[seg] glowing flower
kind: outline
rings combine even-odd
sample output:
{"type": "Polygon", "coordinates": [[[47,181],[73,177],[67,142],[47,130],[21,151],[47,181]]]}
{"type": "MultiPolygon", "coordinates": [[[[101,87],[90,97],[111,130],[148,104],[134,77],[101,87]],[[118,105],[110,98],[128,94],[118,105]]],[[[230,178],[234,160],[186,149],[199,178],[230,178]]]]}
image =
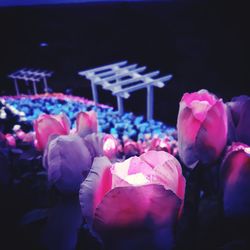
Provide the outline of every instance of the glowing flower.
{"type": "Polygon", "coordinates": [[[94,111],[90,111],[88,112],[79,112],[77,116],[76,121],[77,133],[82,136],[84,137],[85,136],[88,134],[95,133],[97,132],[97,126],[98,128],[97,121],[97,117],[95,112],[94,111]]]}
{"type": "Polygon", "coordinates": [[[124,144],[124,146],[123,151],[126,158],[137,155],[140,155],[142,152],[142,148],[141,148],[139,143],[131,140],[127,139],[124,144]]]}
{"type": "Polygon", "coordinates": [[[205,90],[201,90],[190,94],[188,93],[184,94],[180,103],[177,125],[179,154],[186,166],[193,169],[199,161],[205,164],[213,163],[220,156],[226,145],[227,139],[227,130],[228,132],[226,109],[222,99],[218,99],[207,91],[205,90]]]}
{"type": "Polygon", "coordinates": [[[117,143],[118,145],[117,141],[112,135],[106,134],[105,136],[104,134],[103,141],[103,149],[104,155],[108,157],[110,159],[112,159],[116,157],[117,151],[117,143]]]}
{"type": "MultiPolygon", "coordinates": [[[[106,241],[111,242],[107,239],[112,235],[112,245],[116,238],[113,233],[117,234],[122,231],[126,230],[137,229],[141,233],[142,231],[149,230],[153,236],[149,241],[148,237],[145,242],[154,244],[155,249],[164,246],[171,246],[173,242],[172,230],[177,218],[184,197],[185,187],[185,182],[179,162],[171,155],[162,151],[150,151],[138,157],[132,157],[121,163],[117,163],[112,166],[108,159],[104,157],[95,158],[89,174],[81,186],[80,193],[80,201],[83,214],[92,232],[96,233],[108,244],[106,241]],[[160,230],[162,235],[158,234],[160,230]]],[[[138,240],[137,236],[131,235],[134,241],[138,240]]],[[[121,240],[120,236],[124,239],[122,235],[116,236],[121,240]]]]}
{"type": "Polygon", "coordinates": [[[240,143],[234,143],[229,149],[223,161],[221,168],[221,179],[222,183],[223,199],[224,213],[226,217],[231,217],[244,218],[246,215],[249,219],[250,213],[250,188],[249,184],[250,180],[250,148],[248,145],[240,143]]]}
{"type": "Polygon", "coordinates": [[[44,114],[38,117],[38,119],[34,121],[34,127],[37,143],[37,149],[40,150],[44,150],[51,135],[65,135],[69,134],[70,127],[70,123],[66,115],[64,114],[54,115],[50,115],[44,114]]]}

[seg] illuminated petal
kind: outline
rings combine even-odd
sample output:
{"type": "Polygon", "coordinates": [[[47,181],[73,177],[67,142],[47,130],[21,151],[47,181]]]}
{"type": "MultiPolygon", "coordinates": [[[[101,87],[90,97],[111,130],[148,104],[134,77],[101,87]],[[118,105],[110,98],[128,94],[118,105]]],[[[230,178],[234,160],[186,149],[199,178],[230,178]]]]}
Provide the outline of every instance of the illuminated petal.
{"type": "Polygon", "coordinates": [[[51,115],[44,114],[40,116],[39,117],[38,119],[34,121],[34,128],[37,141],[38,150],[44,150],[44,149],[46,146],[50,135],[56,134],[60,135],[64,135],[68,134],[70,128],[62,126],[61,122],[58,121],[55,117],[51,115]]]}
{"type": "Polygon", "coordinates": [[[88,112],[79,112],[77,116],[76,121],[77,132],[80,136],[84,137],[89,134],[93,133],[97,133],[97,119],[96,114],[94,111],[90,111],[88,112]]]}
{"type": "Polygon", "coordinates": [[[106,193],[110,191],[112,184],[112,179],[110,170],[111,164],[107,157],[96,157],[93,162],[93,164],[88,175],[86,179],[82,182],[79,194],[80,203],[81,205],[82,213],[87,222],[89,226],[90,230],[92,230],[92,226],[94,214],[96,208],[99,204],[106,193]]]}
{"type": "Polygon", "coordinates": [[[216,160],[220,156],[226,145],[227,141],[227,133],[228,129],[227,124],[227,118],[225,106],[221,100],[220,100],[208,111],[207,116],[202,125],[197,135],[196,142],[196,149],[198,153],[198,157],[201,162],[207,164],[212,162],[216,160]]]}
{"type": "Polygon", "coordinates": [[[172,191],[163,189],[165,188],[161,185],[152,184],[136,187],[118,187],[113,189],[108,193],[105,196],[102,201],[98,206],[95,213],[95,220],[94,225],[97,232],[100,232],[111,229],[127,227],[136,227],[140,226],[153,227],[153,228],[168,225],[172,226],[176,220],[181,201],[172,191]]]}

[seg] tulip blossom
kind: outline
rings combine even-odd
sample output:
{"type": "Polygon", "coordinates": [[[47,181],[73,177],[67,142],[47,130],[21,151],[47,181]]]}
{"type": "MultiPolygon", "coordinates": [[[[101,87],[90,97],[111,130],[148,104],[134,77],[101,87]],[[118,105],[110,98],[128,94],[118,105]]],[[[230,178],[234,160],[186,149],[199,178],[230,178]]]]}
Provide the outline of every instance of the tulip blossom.
{"type": "Polygon", "coordinates": [[[66,115],[62,114],[56,115],[50,115],[44,114],[38,117],[38,119],[34,121],[34,128],[36,136],[37,144],[37,149],[40,150],[44,150],[51,135],[65,135],[69,134],[70,127],[70,123],[66,115]]]}
{"type": "MultiPolygon", "coordinates": [[[[65,114],[52,115],[42,114],[34,123],[34,128],[36,136],[35,144],[38,150],[44,150],[49,139],[50,135],[66,135],[70,134],[70,122],[68,118],[65,114]]],[[[89,134],[97,132],[97,119],[96,114],[93,110],[89,112],[82,112],[78,113],[76,121],[76,129],[72,130],[71,134],[77,133],[79,135],[83,137],[89,134]]]]}
{"type": "Polygon", "coordinates": [[[77,133],[82,136],[84,136],[91,133],[97,133],[97,129],[98,125],[97,124],[97,119],[96,114],[94,111],[90,111],[88,112],[79,112],[77,116],[76,121],[77,133]]]}
{"type": "MultiPolygon", "coordinates": [[[[154,247],[170,247],[173,243],[173,238],[172,231],[178,215],[184,197],[185,189],[185,182],[179,162],[171,155],[162,151],[149,151],[138,157],[134,156],[122,162],[117,162],[112,166],[109,160],[104,157],[95,158],[89,174],[83,183],[82,183],[79,196],[83,214],[92,232],[100,237],[105,241],[108,237],[108,232],[113,232],[132,230],[136,228],[141,232],[148,230],[154,235],[152,240],[146,239],[146,242],[153,243],[154,247]]],[[[136,237],[135,241],[140,240],[136,237]]],[[[131,235],[132,239],[135,236],[131,235]]]]}
{"type": "Polygon", "coordinates": [[[139,143],[131,140],[126,140],[124,144],[124,146],[123,151],[126,158],[136,155],[140,155],[141,152],[142,154],[142,148],[141,148],[139,143]]]}
{"type": "Polygon", "coordinates": [[[208,164],[217,160],[225,148],[227,140],[227,130],[228,132],[226,109],[225,105],[222,100],[211,94],[207,90],[202,90],[192,93],[185,93],[181,99],[177,122],[178,140],[179,154],[181,159],[187,167],[194,168],[199,161],[204,164],[208,164]]]}
{"type": "Polygon", "coordinates": [[[239,141],[248,144],[250,144],[250,135],[249,131],[250,123],[250,97],[248,96],[238,96],[240,97],[235,97],[228,103],[227,104],[231,113],[232,119],[230,123],[230,124],[234,129],[235,141],[239,141]]]}
{"type": "Polygon", "coordinates": [[[105,136],[104,134],[103,141],[103,149],[104,155],[108,157],[110,159],[114,158],[116,157],[118,144],[116,140],[112,135],[106,134],[105,136]]]}
{"type": "Polygon", "coordinates": [[[250,185],[249,187],[250,179],[250,148],[248,145],[240,143],[234,143],[229,149],[223,161],[221,168],[221,178],[223,195],[223,199],[224,213],[226,217],[244,218],[245,216],[250,217],[250,185]]]}

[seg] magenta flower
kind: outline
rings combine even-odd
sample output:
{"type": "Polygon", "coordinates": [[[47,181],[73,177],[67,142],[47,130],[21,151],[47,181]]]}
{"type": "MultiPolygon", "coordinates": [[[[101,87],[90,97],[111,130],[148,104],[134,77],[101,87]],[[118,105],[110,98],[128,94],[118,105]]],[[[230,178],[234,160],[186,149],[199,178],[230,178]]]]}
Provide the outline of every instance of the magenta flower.
{"type": "Polygon", "coordinates": [[[238,96],[240,97],[235,97],[231,100],[232,101],[226,104],[228,105],[232,118],[230,122],[229,120],[229,123],[233,128],[234,141],[239,141],[248,144],[250,144],[250,135],[249,131],[250,123],[250,97],[248,96],[238,96]]]}
{"type": "Polygon", "coordinates": [[[223,199],[224,213],[226,217],[230,217],[241,218],[248,217],[249,219],[250,213],[250,190],[249,186],[250,180],[250,148],[248,145],[240,143],[234,143],[229,149],[223,161],[221,168],[221,178],[223,195],[223,199]]]}
{"type": "Polygon", "coordinates": [[[65,135],[69,134],[70,128],[70,123],[66,115],[64,114],[54,115],[50,115],[44,114],[38,117],[38,119],[34,121],[34,128],[36,137],[36,141],[37,149],[40,150],[44,150],[51,135],[65,135]]]}
{"type": "Polygon", "coordinates": [[[98,126],[97,121],[97,117],[95,112],[94,111],[90,111],[88,112],[79,112],[77,116],[76,122],[77,132],[79,135],[84,136],[91,133],[97,133],[97,128],[98,126]]]}
{"type": "Polygon", "coordinates": [[[111,135],[109,134],[105,134],[103,138],[103,151],[104,155],[108,157],[109,159],[113,159],[116,158],[117,153],[118,143],[116,139],[111,135]]]}
{"type": "MultiPolygon", "coordinates": [[[[68,118],[65,114],[56,115],[52,115],[42,114],[38,119],[34,121],[34,127],[36,138],[34,143],[37,149],[43,151],[45,148],[50,136],[53,135],[66,135],[70,134],[70,122],[68,118]]],[[[81,136],[84,137],[89,134],[97,132],[97,121],[96,114],[93,110],[89,112],[82,112],[78,113],[76,123],[76,133],[81,136]]]]}
{"type": "Polygon", "coordinates": [[[142,152],[142,148],[139,143],[131,140],[127,139],[124,143],[123,151],[126,158],[136,155],[140,155],[142,152]]]}
{"type": "Polygon", "coordinates": [[[12,147],[16,147],[16,141],[13,135],[12,135],[8,133],[5,135],[5,137],[7,144],[8,145],[12,147]]]}
{"type": "MultiPolygon", "coordinates": [[[[132,157],[122,162],[113,165],[113,167],[106,157],[95,158],[89,174],[83,183],[82,183],[79,196],[83,214],[92,232],[96,233],[104,240],[106,245],[111,242],[107,239],[112,235],[113,236],[111,244],[116,244],[115,241],[122,242],[124,234],[117,236],[120,240],[117,240],[113,233],[119,234],[118,232],[136,229],[140,232],[147,230],[151,232],[151,239],[146,239],[147,243],[152,243],[155,249],[172,245],[173,241],[173,227],[176,221],[182,203],[184,198],[185,188],[185,182],[179,162],[171,155],[162,151],[150,151],[138,157],[132,157]],[[161,233],[164,234],[164,239],[161,238],[161,233]]],[[[139,240],[135,235],[131,235],[133,241],[139,240]]]]}
{"type": "Polygon", "coordinates": [[[216,161],[223,151],[226,145],[227,139],[227,133],[228,129],[227,122],[226,108],[222,100],[211,94],[207,90],[202,90],[192,93],[185,93],[181,99],[177,123],[178,139],[179,155],[186,166],[193,169],[199,161],[205,164],[208,164],[216,161]]]}

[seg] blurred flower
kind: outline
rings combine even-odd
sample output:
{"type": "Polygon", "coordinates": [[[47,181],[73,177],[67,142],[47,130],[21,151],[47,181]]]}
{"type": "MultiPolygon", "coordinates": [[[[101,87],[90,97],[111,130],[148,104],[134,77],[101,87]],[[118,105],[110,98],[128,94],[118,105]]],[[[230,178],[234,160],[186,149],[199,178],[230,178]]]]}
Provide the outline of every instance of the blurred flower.
{"type": "Polygon", "coordinates": [[[250,123],[250,97],[248,96],[240,96],[232,98],[231,102],[228,102],[227,105],[228,106],[231,113],[232,118],[229,122],[229,123],[233,128],[234,132],[232,132],[234,135],[234,139],[235,141],[239,141],[250,145],[250,135],[249,131],[250,123]]]}
{"type": "Polygon", "coordinates": [[[54,115],[50,115],[44,114],[39,116],[37,120],[34,121],[34,127],[37,143],[37,149],[40,150],[44,150],[51,135],[65,135],[69,134],[70,127],[70,123],[66,115],[64,114],[54,115]]]}
{"type": "Polygon", "coordinates": [[[139,143],[131,140],[129,139],[128,139],[124,142],[124,146],[123,151],[126,158],[137,155],[140,155],[142,153],[142,149],[139,143]]]}
{"type": "Polygon", "coordinates": [[[155,150],[159,151],[162,150],[166,152],[171,153],[171,146],[170,146],[168,138],[163,139],[159,138],[153,138],[150,143],[150,147],[149,150],[155,150]]]}
{"type": "Polygon", "coordinates": [[[106,134],[105,136],[104,134],[103,141],[103,149],[104,155],[108,157],[110,159],[112,159],[116,157],[117,151],[118,142],[117,141],[112,135],[106,134]]]}
{"type": "Polygon", "coordinates": [[[222,99],[219,99],[205,90],[201,90],[193,93],[185,93],[182,98],[180,105],[177,124],[179,153],[180,157],[186,166],[193,169],[199,161],[204,164],[208,164],[216,161],[223,151],[226,145],[227,139],[227,130],[228,132],[226,109],[222,99]]]}
{"type": "Polygon", "coordinates": [[[8,134],[5,135],[5,137],[7,144],[8,145],[12,147],[16,147],[16,141],[13,135],[12,135],[8,133],[8,134]]]}
{"type": "MultiPolygon", "coordinates": [[[[95,158],[89,174],[83,183],[82,183],[79,196],[83,214],[88,224],[90,229],[93,233],[97,232],[105,242],[107,244],[106,240],[111,236],[113,244],[117,240],[116,235],[121,242],[117,244],[123,244],[122,241],[126,242],[123,234],[119,235],[119,232],[128,230],[129,231],[135,229],[145,237],[144,231],[150,231],[151,239],[146,238],[144,243],[151,241],[155,249],[173,245],[173,229],[184,197],[185,189],[185,182],[179,162],[171,155],[162,151],[150,151],[138,157],[131,157],[123,162],[117,163],[112,166],[108,159],[104,157],[95,158]]],[[[131,239],[136,245],[139,238],[132,234],[131,239]]]]}
{"type": "Polygon", "coordinates": [[[229,217],[244,218],[245,216],[250,217],[250,162],[250,148],[248,145],[240,143],[234,143],[229,148],[221,166],[221,182],[223,194],[223,201],[224,211],[225,217],[229,217]]]}
{"type": "Polygon", "coordinates": [[[23,142],[27,142],[31,143],[34,142],[35,138],[35,133],[33,132],[28,132],[30,133],[26,133],[23,139],[23,142]]]}
{"type": "Polygon", "coordinates": [[[79,135],[84,137],[85,136],[88,134],[95,133],[97,132],[97,117],[95,112],[94,111],[91,111],[87,112],[79,112],[77,116],[76,121],[77,132],[79,135]]]}

